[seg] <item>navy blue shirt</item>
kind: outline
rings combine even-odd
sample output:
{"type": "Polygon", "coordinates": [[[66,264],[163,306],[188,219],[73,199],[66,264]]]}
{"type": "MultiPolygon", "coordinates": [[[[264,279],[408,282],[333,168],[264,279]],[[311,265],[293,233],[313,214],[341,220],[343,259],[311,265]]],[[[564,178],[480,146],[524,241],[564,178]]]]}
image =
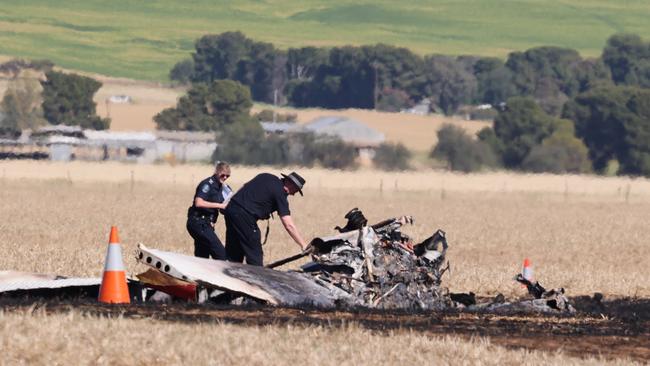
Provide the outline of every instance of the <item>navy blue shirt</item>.
{"type": "Polygon", "coordinates": [[[267,173],[263,173],[258,175],[248,182],[235,194],[231,200],[244,208],[247,212],[251,214],[257,219],[268,219],[273,212],[277,212],[280,217],[290,215],[287,193],[284,190],[282,180],[277,176],[267,173]]]}
{"type": "Polygon", "coordinates": [[[199,197],[206,201],[217,203],[222,203],[224,199],[222,192],[222,185],[216,177],[210,176],[199,183],[196,189],[192,205],[192,210],[196,213],[202,215],[208,215],[212,217],[215,222],[218,215],[218,209],[214,208],[200,208],[195,206],[195,201],[197,197],[199,197]]]}

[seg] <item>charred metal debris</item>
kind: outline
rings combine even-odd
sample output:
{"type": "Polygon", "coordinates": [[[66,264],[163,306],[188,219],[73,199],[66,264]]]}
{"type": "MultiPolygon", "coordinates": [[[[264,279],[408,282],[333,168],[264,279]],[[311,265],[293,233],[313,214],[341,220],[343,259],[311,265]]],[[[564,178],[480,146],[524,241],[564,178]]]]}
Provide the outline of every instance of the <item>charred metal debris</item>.
{"type": "Polygon", "coordinates": [[[315,238],[312,242],[312,262],[302,266],[302,271],[319,284],[328,288],[345,304],[384,309],[441,309],[452,306],[452,301],[448,295],[446,288],[441,287],[442,276],[450,268],[445,256],[448,246],[444,231],[438,230],[421,243],[414,245],[412,239],[401,231],[402,226],[413,223],[412,216],[403,216],[386,220],[371,226],[367,226],[367,221],[360,210],[355,208],[346,214],[347,224],[342,228],[336,227],[340,234],[328,237],[315,238]]]}
{"type": "Polygon", "coordinates": [[[505,311],[575,312],[561,288],[547,291],[537,282],[532,283],[520,275],[515,279],[527,286],[529,293],[534,299],[509,302],[501,294],[490,300],[477,303],[474,293],[451,293],[442,284],[443,276],[451,269],[446,255],[448,244],[445,232],[439,229],[423,241],[415,245],[413,239],[402,231],[403,226],[415,223],[412,216],[404,216],[393,218],[368,226],[367,220],[358,208],[354,208],[345,215],[347,222],[343,228],[337,226],[338,235],[315,238],[312,242],[312,261],[301,267],[303,273],[328,290],[344,304],[382,309],[400,309],[439,310],[453,308],[464,308],[468,310],[505,311]]]}

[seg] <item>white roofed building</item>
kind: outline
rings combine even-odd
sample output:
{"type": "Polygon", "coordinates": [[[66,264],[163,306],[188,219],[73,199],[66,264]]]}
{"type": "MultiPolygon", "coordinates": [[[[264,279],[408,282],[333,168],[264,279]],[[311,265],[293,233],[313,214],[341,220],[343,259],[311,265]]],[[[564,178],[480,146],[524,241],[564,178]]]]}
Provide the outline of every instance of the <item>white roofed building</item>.
{"type": "Polygon", "coordinates": [[[316,135],[337,137],[346,143],[355,147],[362,163],[369,163],[374,156],[376,148],[386,140],[384,134],[371,128],[363,123],[346,117],[338,116],[327,116],[320,117],[304,125],[297,125],[294,130],[307,131],[313,132],[316,135]]]}
{"type": "Polygon", "coordinates": [[[32,131],[23,131],[23,137],[17,140],[0,142],[0,158],[28,158],[32,155],[43,157],[58,161],[81,160],[100,161],[111,160],[147,163],[163,160],[171,162],[209,162],[217,145],[214,133],[179,131],[134,131],[84,130],[77,126],[62,126],[48,126],[32,131]]]}
{"type": "Polygon", "coordinates": [[[358,121],[346,117],[335,116],[320,117],[304,125],[295,127],[305,131],[310,131],[317,135],[326,135],[339,137],[345,142],[359,148],[375,148],[385,141],[385,137],[383,133],[377,131],[358,121]]]}

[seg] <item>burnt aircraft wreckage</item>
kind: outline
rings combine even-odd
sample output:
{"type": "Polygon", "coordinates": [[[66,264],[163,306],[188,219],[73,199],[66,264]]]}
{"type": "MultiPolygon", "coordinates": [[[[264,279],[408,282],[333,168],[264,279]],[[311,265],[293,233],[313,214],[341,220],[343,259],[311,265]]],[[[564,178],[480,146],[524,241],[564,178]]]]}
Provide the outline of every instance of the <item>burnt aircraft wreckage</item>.
{"type": "MultiPolygon", "coordinates": [[[[407,225],[413,225],[414,221],[411,216],[394,217],[370,226],[361,211],[355,208],[345,215],[346,226],[334,228],[339,232],[333,235],[313,238],[308,251],[261,267],[194,257],[177,253],[148,248],[142,244],[138,245],[137,260],[150,268],[129,281],[129,287],[138,292],[137,301],[177,301],[231,303],[253,302],[279,306],[330,308],[354,308],[395,309],[419,311],[424,310],[463,309],[471,311],[527,311],[557,313],[574,313],[574,309],[564,295],[564,289],[545,290],[539,283],[530,281],[520,275],[515,279],[527,287],[533,298],[509,303],[502,295],[478,303],[474,294],[453,294],[443,284],[443,279],[450,268],[446,254],[449,247],[444,230],[437,230],[429,237],[419,243],[401,230],[407,225]],[[273,268],[307,256],[312,260],[295,270],[281,271],[273,268]]],[[[29,294],[29,291],[66,287],[73,290],[75,286],[90,285],[83,280],[64,281],[30,275],[27,287],[24,281],[14,276],[11,283],[4,283],[0,275],[0,296],[7,294],[29,294]]],[[[93,278],[92,285],[97,287],[97,280],[93,278]]],[[[92,287],[91,295],[97,292],[92,287]]]]}
{"type": "Polygon", "coordinates": [[[465,294],[452,294],[443,285],[443,278],[450,268],[446,255],[449,245],[444,231],[438,230],[418,244],[401,229],[406,225],[414,225],[412,216],[402,216],[385,220],[369,226],[363,213],[355,208],[346,214],[347,224],[342,228],[336,226],[337,234],[312,239],[310,251],[270,264],[267,268],[199,258],[139,246],[138,261],[152,268],[137,277],[146,285],[176,297],[197,301],[209,300],[219,302],[228,302],[239,296],[272,305],[330,307],[359,307],[383,309],[434,310],[461,308],[469,310],[506,311],[575,312],[561,289],[546,291],[538,282],[532,283],[520,276],[516,279],[525,285],[534,299],[514,302],[509,302],[502,296],[478,303],[473,293],[465,294]],[[309,255],[312,261],[301,266],[299,270],[279,271],[272,268],[309,255]]]}

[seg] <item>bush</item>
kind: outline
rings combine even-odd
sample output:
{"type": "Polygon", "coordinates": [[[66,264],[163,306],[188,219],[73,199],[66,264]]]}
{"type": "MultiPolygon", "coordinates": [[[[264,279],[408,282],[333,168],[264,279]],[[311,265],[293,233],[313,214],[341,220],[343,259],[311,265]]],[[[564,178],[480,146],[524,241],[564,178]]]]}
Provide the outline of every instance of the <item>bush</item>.
{"type": "Polygon", "coordinates": [[[487,145],[491,149],[493,153],[497,158],[501,156],[505,148],[503,143],[496,135],[493,128],[487,127],[481,129],[477,134],[478,140],[487,145]]]}
{"type": "Polygon", "coordinates": [[[328,137],[317,140],[313,147],[317,159],[323,167],[334,169],[352,169],[356,168],[357,152],[354,147],[346,143],[339,138],[328,137]]]}
{"type": "Polygon", "coordinates": [[[281,136],[273,135],[266,137],[258,121],[251,121],[236,123],[225,127],[221,134],[217,137],[218,145],[213,155],[213,160],[223,160],[238,164],[251,165],[297,165],[311,167],[317,162],[326,168],[347,169],[356,167],[356,160],[357,154],[355,148],[345,143],[341,139],[328,137],[323,139],[317,139],[312,133],[290,134],[281,136]]]}
{"type": "Polygon", "coordinates": [[[287,141],[284,147],[285,159],[285,163],[289,165],[297,165],[309,167],[313,166],[317,161],[318,158],[316,148],[316,136],[312,133],[296,133],[285,135],[283,138],[287,141]]]}
{"type": "Polygon", "coordinates": [[[193,59],[186,59],[179,62],[170,70],[169,79],[173,82],[183,85],[189,84],[191,80],[195,67],[193,59]]]}
{"type": "Polygon", "coordinates": [[[550,144],[535,146],[524,160],[521,167],[525,170],[538,173],[546,172],[553,173],[582,173],[588,170],[589,161],[586,155],[586,148],[584,151],[573,149],[569,146],[557,144],[550,144]]]}
{"type": "Polygon", "coordinates": [[[539,145],[532,148],[529,154],[522,163],[522,168],[529,171],[536,172],[567,173],[584,173],[590,171],[591,163],[588,156],[588,150],[583,141],[575,137],[575,131],[573,122],[565,119],[556,119],[554,122],[554,132],[539,145]]]}
{"type": "Polygon", "coordinates": [[[409,161],[413,154],[403,144],[399,143],[395,144],[391,143],[383,143],[376,149],[373,163],[379,168],[386,171],[401,170],[410,170],[409,161]]]}
{"type": "Polygon", "coordinates": [[[496,166],[496,158],[493,152],[488,145],[480,141],[473,140],[463,129],[447,124],[442,127],[437,133],[438,139],[438,143],[431,151],[429,157],[446,161],[450,169],[459,171],[468,172],[476,171],[480,169],[484,166],[496,166]]]}

